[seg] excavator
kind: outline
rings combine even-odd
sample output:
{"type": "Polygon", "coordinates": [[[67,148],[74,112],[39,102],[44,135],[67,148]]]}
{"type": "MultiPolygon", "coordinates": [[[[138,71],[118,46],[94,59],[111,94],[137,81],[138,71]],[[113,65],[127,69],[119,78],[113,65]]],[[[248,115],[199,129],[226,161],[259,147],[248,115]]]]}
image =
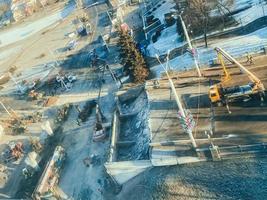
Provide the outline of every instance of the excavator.
{"type": "Polygon", "coordinates": [[[265,92],[265,88],[261,80],[241,64],[224,50],[222,48],[216,47],[215,49],[216,53],[217,51],[218,59],[223,68],[224,74],[224,75],[220,83],[210,86],[209,92],[209,96],[211,103],[219,105],[228,104],[228,102],[233,102],[242,99],[246,99],[253,95],[257,95],[256,94],[260,95],[261,99],[262,100],[263,100],[264,92],[265,92]],[[223,58],[236,65],[240,68],[241,72],[245,73],[248,77],[251,82],[245,85],[239,85],[228,87],[227,87],[226,83],[232,78],[226,68],[223,58]]]}

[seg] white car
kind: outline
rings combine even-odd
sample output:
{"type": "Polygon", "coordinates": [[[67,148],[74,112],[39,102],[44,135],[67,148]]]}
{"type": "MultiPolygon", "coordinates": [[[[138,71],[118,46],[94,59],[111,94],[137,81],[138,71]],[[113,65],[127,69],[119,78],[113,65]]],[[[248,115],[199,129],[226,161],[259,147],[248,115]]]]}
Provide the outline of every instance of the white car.
{"type": "Polygon", "coordinates": [[[67,45],[67,49],[69,50],[71,50],[75,49],[76,45],[77,47],[77,41],[75,40],[70,41],[67,45]]]}
{"type": "Polygon", "coordinates": [[[67,78],[70,83],[71,83],[77,80],[76,76],[72,75],[68,75],[67,78]]]}

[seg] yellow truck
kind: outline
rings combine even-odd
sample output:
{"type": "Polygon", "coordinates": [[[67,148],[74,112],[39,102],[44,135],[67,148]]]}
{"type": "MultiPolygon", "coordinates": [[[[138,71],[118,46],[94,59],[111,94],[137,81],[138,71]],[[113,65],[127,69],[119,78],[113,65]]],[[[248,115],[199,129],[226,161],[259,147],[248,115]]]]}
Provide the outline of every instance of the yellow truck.
{"type": "Polygon", "coordinates": [[[210,86],[209,91],[209,95],[210,101],[214,104],[219,104],[217,105],[225,104],[235,101],[239,99],[244,99],[249,97],[252,95],[259,94],[261,98],[263,98],[265,90],[264,86],[259,78],[258,78],[252,73],[225,51],[221,48],[217,47],[215,49],[217,52],[219,60],[223,68],[224,73],[224,77],[220,83],[210,86]],[[229,73],[227,71],[223,61],[223,57],[232,63],[238,66],[242,72],[246,74],[250,80],[251,81],[247,84],[243,85],[237,85],[228,87],[227,88],[226,83],[231,77],[229,73]]]}

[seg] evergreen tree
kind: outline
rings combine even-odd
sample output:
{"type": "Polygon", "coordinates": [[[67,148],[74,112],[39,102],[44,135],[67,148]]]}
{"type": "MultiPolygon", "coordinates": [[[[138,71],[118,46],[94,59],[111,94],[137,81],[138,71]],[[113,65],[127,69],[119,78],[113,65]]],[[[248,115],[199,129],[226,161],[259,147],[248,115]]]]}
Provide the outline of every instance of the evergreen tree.
{"type": "Polygon", "coordinates": [[[139,83],[144,83],[147,78],[149,74],[149,70],[147,69],[145,61],[143,57],[139,51],[137,50],[135,50],[134,53],[134,57],[135,57],[133,65],[132,73],[134,82],[139,83]]]}
{"type": "Polygon", "coordinates": [[[144,83],[147,78],[148,78],[149,74],[149,70],[146,65],[145,61],[141,53],[137,48],[135,43],[130,35],[126,32],[124,32],[120,30],[119,33],[119,37],[120,53],[121,63],[122,63],[124,67],[124,71],[128,74],[133,82],[138,83],[144,83]]]}

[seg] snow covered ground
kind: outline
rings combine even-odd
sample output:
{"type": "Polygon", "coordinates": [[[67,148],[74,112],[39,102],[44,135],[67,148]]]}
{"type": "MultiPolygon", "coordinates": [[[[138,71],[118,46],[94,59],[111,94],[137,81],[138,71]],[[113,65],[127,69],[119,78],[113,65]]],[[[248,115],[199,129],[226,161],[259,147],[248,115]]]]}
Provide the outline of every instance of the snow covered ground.
{"type": "MultiPolygon", "coordinates": [[[[241,9],[246,9],[241,12],[234,15],[235,20],[239,22],[239,25],[235,27],[231,27],[224,30],[228,30],[236,28],[239,26],[243,26],[257,19],[266,15],[267,13],[267,2],[263,2],[262,0],[237,0],[230,6],[230,10],[233,11],[241,9]]],[[[171,50],[182,46],[186,43],[181,41],[181,39],[176,30],[176,25],[171,26],[165,29],[161,32],[161,36],[159,37],[157,42],[151,43],[147,48],[147,55],[154,57],[156,53],[160,55],[166,54],[168,50],[171,50]]],[[[153,15],[161,19],[162,22],[164,22],[164,14],[171,12],[171,8],[174,7],[172,1],[168,1],[160,7],[162,9],[158,9],[153,12],[153,15]]],[[[211,34],[218,32],[220,31],[216,31],[211,34]]]]}
{"type": "Polygon", "coordinates": [[[164,18],[164,14],[166,14],[172,11],[172,10],[176,5],[174,1],[172,0],[168,0],[164,3],[153,12],[154,17],[159,19],[161,22],[162,23],[164,24],[165,22],[164,18]]]}
{"type": "MultiPolygon", "coordinates": [[[[216,58],[216,53],[213,49],[216,47],[221,47],[227,51],[235,57],[239,57],[246,54],[246,52],[250,52],[254,53],[261,52],[263,47],[267,47],[267,27],[262,29],[261,29],[247,35],[225,39],[217,40],[211,42],[209,48],[198,48],[198,58],[200,65],[207,65],[216,58]]],[[[188,52],[171,60],[170,63],[172,69],[178,70],[182,70],[186,69],[193,68],[194,64],[193,60],[191,55],[188,52]]],[[[151,69],[159,76],[163,71],[162,67],[159,65],[156,66],[151,69]]]]}
{"type": "MultiPolygon", "coordinates": [[[[245,25],[258,18],[262,17],[266,15],[267,7],[267,2],[263,0],[235,0],[232,2],[227,4],[226,2],[225,5],[231,12],[242,11],[232,16],[236,21],[240,23],[239,26],[245,25]]],[[[211,14],[214,16],[219,16],[220,14],[217,8],[216,10],[212,10],[211,14]]],[[[227,9],[223,11],[226,13],[228,13],[227,9]]]]}
{"type": "MultiPolygon", "coordinates": [[[[152,44],[148,46],[147,51],[149,55],[153,56],[156,54],[164,54],[169,50],[167,49],[172,49],[177,47],[181,44],[179,39],[179,35],[177,35],[176,26],[176,24],[172,26],[165,29],[161,32],[161,36],[159,37],[157,42],[152,44]]],[[[175,11],[174,7],[176,6],[175,2],[172,0],[166,0],[165,2],[161,2],[157,4],[156,8],[158,8],[156,10],[152,12],[152,15],[160,20],[162,24],[165,24],[165,17],[164,15],[173,11],[175,11]]]]}
{"type": "Polygon", "coordinates": [[[251,7],[233,16],[234,17],[237,22],[238,20],[240,26],[243,26],[261,17],[266,16],[267,12],[267,2],[265,2],[262,0],[240,0],[235,2],[235,9],[240,9],[244,8],[248,6],[252,6],[251,7]]]}
{"type": "Polygon", "coordinates": [[[166,53],[169,49],[172,49],[177,48],[183,45],[186,42],[181,42],[181,39],[177,32],[177,28],[176,24],[175,24],[170,27],[166,29],[165,29],[161,32],[161,36],[159,37],[157,42],[153,43],[150,44],[147,48],[148,55],[154,57],[156,53],[157,54],[161,55],[166,53]]]}

